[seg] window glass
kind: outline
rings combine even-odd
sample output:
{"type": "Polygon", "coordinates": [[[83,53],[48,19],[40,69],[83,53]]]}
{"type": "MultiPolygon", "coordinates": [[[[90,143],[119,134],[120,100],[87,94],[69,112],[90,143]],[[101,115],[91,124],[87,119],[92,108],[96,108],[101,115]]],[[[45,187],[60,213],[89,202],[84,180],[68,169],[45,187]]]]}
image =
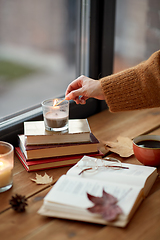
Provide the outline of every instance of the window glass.
{"type": "Polygon", "coordinates": [[[76,40],[77,18],[77,1],[71,0],[11,0],[0,0],[0,119],[11,114],[41,103],[45,99],[64,95],[67,85],[75,78],[76,72],[76,40]]]}
{"type": "Polygon", "coordinates": [[[160,27],[159,29],[160,23],[160,1],[154,0],[145,0],[141,1],[137,0],[116,0],[116,16],[115,39],[115,48],[114,69],[114,73],[124,69],[134,66],[142,61],[146,60],[155,51],[159,50],[160,44],[160,27]]]}

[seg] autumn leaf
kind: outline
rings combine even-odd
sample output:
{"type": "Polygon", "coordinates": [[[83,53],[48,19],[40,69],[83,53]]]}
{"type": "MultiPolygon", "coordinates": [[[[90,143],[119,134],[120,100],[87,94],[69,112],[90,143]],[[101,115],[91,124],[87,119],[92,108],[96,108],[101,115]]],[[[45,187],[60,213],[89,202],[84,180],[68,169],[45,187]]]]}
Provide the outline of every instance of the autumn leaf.
{"type": "Polygon", "coordinates": [[[131,139],[127,137],[123,137],[119,136],[117,139],[117,142],[107,141],[104,142],[106,147],[107,148],[112,152],[119,154],[122,157],[128,157],[132,155],[133,155],[133,143],[131,139]]]}
{"type": "Polygon", "coordinates": [[[122,209],[117,205],[117,197],[116,199],[113,195],[109,194],[103,190],[103,193],[102,197],[96,197],[88,193],[87,194],[88,199],[94,203],[94,206],[86,209],[93,213],[97,213],[101,215],[104,220],[109,221],[113,221],[117,219],[118,215],[122,213],[122,209]]]}
{"type": "Polygon", "coordinates": [[[30,179],[33,181],[37,183],[38,184],[48,184],[52,183],[53,179],[54,178],[50,177],[45,173],[45,174],[46,175],[42,176],[36,173],[36,179],[30,179]]]}

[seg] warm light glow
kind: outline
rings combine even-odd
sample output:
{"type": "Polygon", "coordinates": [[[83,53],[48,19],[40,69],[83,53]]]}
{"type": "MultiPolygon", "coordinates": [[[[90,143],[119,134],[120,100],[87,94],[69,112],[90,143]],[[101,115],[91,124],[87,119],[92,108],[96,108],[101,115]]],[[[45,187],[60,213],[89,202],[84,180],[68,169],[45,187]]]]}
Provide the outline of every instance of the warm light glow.
{"type": "Polygon", "coordinates": [[[9,163],[5,161],[1,160],[0,163],[0,170],[2,170],[6,168],[7,166],[8,168],[9,163]]]}
{"type": "Polygon", "coordinates": [[[57,105],[58,101],[58,99],[55,99],[53,102],[53,107],[55,107],[57,105]]]}
{"type": "Polygon", "coordinates": [[[2,162],[0,162],[0,168],[5,164],[2,162]]]}
{"type": "Polygon", "coordinates": [[[13,168],[12,164],[7,161],[4,159],[0,159],[0,188],[4,187],[10,184],[11,184],[12,178],[12,168],[13,168]]]}
{"type": "Polygon", "coordinates": [[[66,100],[64,99],[60,101],[57,100],[59,99],[55,99],[53,103],[53,107],[57,106],[58,105],[64,101],[66,100]]]}

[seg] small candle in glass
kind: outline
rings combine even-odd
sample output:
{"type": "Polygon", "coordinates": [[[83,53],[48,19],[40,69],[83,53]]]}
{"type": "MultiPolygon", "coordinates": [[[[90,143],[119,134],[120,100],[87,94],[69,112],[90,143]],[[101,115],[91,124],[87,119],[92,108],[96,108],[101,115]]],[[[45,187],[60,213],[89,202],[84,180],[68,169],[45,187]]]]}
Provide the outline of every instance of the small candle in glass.
{"type": "Polygon", "coordinates": [[[6,191],[12,187],[13,183],[13,176],[14,158],[14,149],[12,145],[8,143],[1,141],[0,142],[0,192],[2,192],[6,191]]]}
{"type": "Polygon", "coordinates": [[[45,129],[49,131],[61,132],[66,131],[68,130],[68,126],[69,110],[69,101],[68,101],[64,99],[59,98],[55,99],[52,99],[46,100],[42,102],[43,115],[44,119],[45,129]]]}

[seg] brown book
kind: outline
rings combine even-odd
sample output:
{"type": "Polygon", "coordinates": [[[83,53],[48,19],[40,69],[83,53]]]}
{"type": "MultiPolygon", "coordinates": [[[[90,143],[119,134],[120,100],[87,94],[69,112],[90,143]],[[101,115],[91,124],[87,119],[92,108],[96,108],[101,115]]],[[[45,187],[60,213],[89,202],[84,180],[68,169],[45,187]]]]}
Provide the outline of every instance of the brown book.
{"type": "Polygon", "coordinates": [[[88,142],[74,143],[70,143],[43,145],[25,145],[25,135],[19,135],[19,146],[24,154],[28,162],[28,160],[44,158],[61,156],[65,156],[79,154],[93,153],[97,153],[98,152],[98,148],[99,142],[97,138],[91,133],[90,134],[90,141],[88,142]]]}
{"type": "MultiPolygon", "coordinates": [[[[29,172],[31,171],[35,171],[47,169],[61,167],[67,166],[71,166],[78,162],[83,156],[84,155],[80,154],[69,156],[58,157],[39,159],[33,160],[27,161],[27,160],[19,147],[15,147],[15,152],[25,169],[29,172]]],[[[95,153],[87,154],[86,155],[95,157],[99,158],[103,156],[104,155],[100,152],[95,153]]]]}
{"type": "Polygon", "coordinates": [[[90,141],[90,133],[91,133],[89,125],[87,119],[71,119],[70,121],[69,119],[69,124],[68,131],[63,133],[59,132],[56,133],[51,131],[47,131],[45,130],[44,121],[24,122],[24,134],[26,138],[25,140],[27,145],[53,144],[64,143],[82,142],[86,142],[90,141]]]}

